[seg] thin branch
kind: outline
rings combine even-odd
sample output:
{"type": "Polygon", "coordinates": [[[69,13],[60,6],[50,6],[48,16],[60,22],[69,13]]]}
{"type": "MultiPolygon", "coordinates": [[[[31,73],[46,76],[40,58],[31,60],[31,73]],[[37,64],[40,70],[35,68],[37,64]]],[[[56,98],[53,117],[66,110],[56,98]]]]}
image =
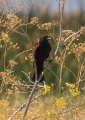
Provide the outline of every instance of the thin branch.
{"type": "MultiPolygon", "coordinates": [[[[72,111],[73,110],[85,104],[85,102],[82,103],[71,108],[61,112],[56,113],[56,115],[61,114],[65,114],[72,111]]],[[[37,116],[34,118],[30,120],[34,120],[38,118],[42,117],[44,116],[40,115],[38,116],[37,116]]],[[[47,115],[46,113],[45,115],[47,115]]]]}
{"type": "Polygon", "coordinates": [[[12,120],[13,117],[27,105],[25,104],[24,104],[14,112],[8,119],[8,120],[12,120]]]}
{"type": "Polygon", "coordinates": [[[58,82],[59,82],[59,79],[57,75],[49,68],[48,68],[51,73],[56,77],[58,82]]]}
{"type": "Polygon", "coordinates": [[[6,0],[7,5],[8,9],[9,14],[10,12],[10,7],[8,1],[9,0],[6,0]]]}
{"type": "MultiPolygon", "coordinates": [[[[19,56],[22,54],[26,53],[27,52],[32,51],[32,48],[28,50],[26,50],[16,55],[14,59],[12,60],[14,60],[19,56]]],[[[9,65],[5,68],[7,69],[9,66],[9,65]]]]}
{"type": "Polygon", "coordinates": [[[29,106],[31,102],[31,100],[35,91],[36,88],[38,84],[38,81],[35,81],[33,88],[28,98],[25,111],[24,110],[24,114],[21,120],[25,120],[24,119],[27,113],[29,106]]]}
{"type": "Polygon", "coordinates": [[[65,4],[69,2],[71,0],[65,0],[61,1],[59,0],[55,0],[59,3],[63,3],[62,2],[65,4]]]}
{"type": "Polygon", "coordinates": [[[67,37],[61,45],[61,46],[65,44],[64,43],[74,36],[81,32],[84,28],[85,30],[85,26],[84,25],[81,29],[68,37],[67,37]]]}
{"type": "Polygon", "coordinates": [[[31,71],[29,74],[29,75],[23,71],[21,72],[24,73],[27,77],[28,78],[30,83],[35,83],[30,80],[30,75],[31,71]]]}
{"type": "Polygon", "coordinates": [[[38,116],[30,120],[34,120],[38,118],[43,117],[41,114],[40,116],[38,116]]]}
{"type": "MultiPolygon", "coordinates": [[[[24,108],[26,107],[26,103],[25,103],[15,111],[8,119],[8,120],[12,120],[13,117],[20,111],[24,108]]],[[[32,102],[39,97],[43,96],[47,93],[40,95],[34,97],[31,101],[32,102]]]]}
{"type": "Polygon", "coordinates": [[[85,102],[82,103],[71,108],[64,111],[57,113],[59,114],[63,114],[71,111],[85,104],[85,102]]]}
{"type": "MultiPolygon", "coordinates": [[[[59,3],[60,8],[59,6],[60,9],[59,12],[60,10],[60,26],[59,37],[60,45],[61,43],[62,31],[62,23],[63,17],[64,5],[63,0],[61,4],[59,3]]],[[[62,78],[61,79],[62,71],[62,59],[60,59],[61,64],[60,69],[60,75],[59,88],[59,96],[61,96],[61,90],[62,92],[61,88],[61,84],[62,78]]],[[[60,53],[60,58],[62,58],[61,54],[60,53]]],[[[61,53],[61,50],[60,51],[61,53]]]]}
{"type": "Polygon", "coordinates": [[[15,30],[12,31],[23,36],[24,36],[26,35],[22,33],[15,30]]]}

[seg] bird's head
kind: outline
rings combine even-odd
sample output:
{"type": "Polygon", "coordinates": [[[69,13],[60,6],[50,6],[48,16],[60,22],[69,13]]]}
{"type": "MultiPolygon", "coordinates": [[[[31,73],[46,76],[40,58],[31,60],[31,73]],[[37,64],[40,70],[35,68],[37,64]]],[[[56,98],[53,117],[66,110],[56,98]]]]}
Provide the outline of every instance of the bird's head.
{"type": "Polygon", "coordinates": [[[37,48],[41,45],[47,42],[51,39],[49,36],[45,36],[41,37],[39,42],[35,45],[35,48],[37,48]]]}
{"type": "Polygon", "coordinates": [[[49,41],[51,38],[48,36],[44,36],[40,38],[40,43],[43,43],[49,41]]]}

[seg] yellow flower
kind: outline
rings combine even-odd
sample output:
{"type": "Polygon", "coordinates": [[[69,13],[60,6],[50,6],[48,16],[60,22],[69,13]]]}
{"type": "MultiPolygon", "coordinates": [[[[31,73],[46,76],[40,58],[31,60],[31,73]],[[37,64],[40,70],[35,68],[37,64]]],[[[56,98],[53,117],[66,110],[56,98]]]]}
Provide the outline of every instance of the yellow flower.
{"type": "Polygon", "coordinates": [[[56,117],[56,113],[52,110],[48,111],[47,112],[47,117],[52,119],[56,117]]]}
{"type": "Polygon", "coordinates": [[[68,88],[70,93],[73,97],[77,96],[81,93],[75,85],[76,84],[65,83],[68,88]]]}
{"type": "Polygon", "coordinates": [[[70,89],[69,91],[71,95],[75,97],[75,96],[79,96],[80,92],[81,93],[78,89],[79,88],[74,88],[76,89],[70,89]]]}
{"type": "Polygon", "coordinates": [[[4,115],[0,114],[0,120],[4,120],[4,115]]]}
{"type": "Polygon", "coordinates": [[[17,115],[17,119],[21,119],[23,115],[22,112],[18,112],[17,115]]]}
{"type": "Polygon", "coordinates": [[[27,118],[29,118],[33,116],[34,114],[34,112],[33,111],[29,111],[27,115],[27,118]]]}
{"type": "Polygon", "coordinates": [[[65,83],[67,87],[71,89],[75,88],[75,84],[65,83]]]}
{"type": "Polygon", "coordinates": [[[51,91],[51,87],[47,85],[44,85],[44,87],[40,89],[40,92],[44,94],[45,93],[49,93],[51,91]]]}
{"type": "Polygon", "coordinates": [[[6,109],[8,105],[8,101],[4,100],[0,100],[0,108],[2,109],[6,109]]]}
{"type": "Polygon", "coordinates": [[[62,97],[61,97],[57,99],[55,103],[56,107],[61,108],[65,107],[66,105],[66,100],[62,97]]]}

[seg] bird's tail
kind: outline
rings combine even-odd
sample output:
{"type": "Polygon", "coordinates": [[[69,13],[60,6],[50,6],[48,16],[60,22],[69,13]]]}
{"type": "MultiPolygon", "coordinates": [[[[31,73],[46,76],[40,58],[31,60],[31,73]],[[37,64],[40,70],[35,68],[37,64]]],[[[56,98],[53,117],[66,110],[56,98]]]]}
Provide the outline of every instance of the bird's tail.
{"type": "MultiPolygon", "coordinates": [[[[43,70],[43,65],[44,61],[36,61],[37,73],[37,81],[40,76],[43,70]]],[[[35,83],[35,71],[32,78],[32,79],[35,83]]],[[[45,81],[44,80],[44,76],[43,76],[40,81],[41,82],[45,81]]]]}

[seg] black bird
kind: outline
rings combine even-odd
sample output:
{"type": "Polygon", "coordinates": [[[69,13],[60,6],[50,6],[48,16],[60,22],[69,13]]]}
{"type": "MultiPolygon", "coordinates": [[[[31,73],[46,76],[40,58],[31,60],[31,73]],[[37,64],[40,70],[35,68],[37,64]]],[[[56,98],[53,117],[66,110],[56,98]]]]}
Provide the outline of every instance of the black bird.
{"type": "MultiPolygon", "coordinates": [[[[43,66],[44,62],[49,56],[50,50],[51,52],[51,47],[49,43],[49,40],[52,39],[48,36],[45,36],[41,37],[39,42],[37,44],[36,42],[35,49],[34,56],[36,64],[37,74],[37,81],[38,79],[41,74],[43,70],[43,66]]],[[[32,78],[32,79],[35,83],[35,72],[32,78]]],[[[43,82],[44,80],[44,75],[41,80],[38,82],[43,82]]]]}

